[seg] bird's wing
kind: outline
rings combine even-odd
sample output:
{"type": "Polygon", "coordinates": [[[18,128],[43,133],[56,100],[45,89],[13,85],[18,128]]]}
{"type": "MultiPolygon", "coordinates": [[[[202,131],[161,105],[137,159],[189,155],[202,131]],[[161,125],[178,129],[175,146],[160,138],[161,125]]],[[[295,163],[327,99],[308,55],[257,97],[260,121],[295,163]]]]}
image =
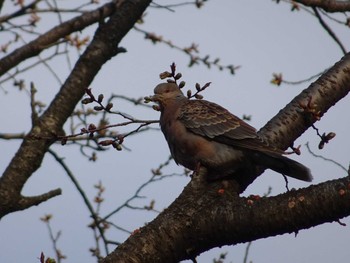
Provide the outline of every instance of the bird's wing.
{"type": "Polygon", "coordinates": [[[251,126],[219,105],[203,100],[190,100],[180,108],[179,119],[189,131],[207,138],[207,139],[212,140],[235,147],[266,152],[281,154],[284,152],[283,151],[270,146],[259,137],[254,127],[251,126]]]}

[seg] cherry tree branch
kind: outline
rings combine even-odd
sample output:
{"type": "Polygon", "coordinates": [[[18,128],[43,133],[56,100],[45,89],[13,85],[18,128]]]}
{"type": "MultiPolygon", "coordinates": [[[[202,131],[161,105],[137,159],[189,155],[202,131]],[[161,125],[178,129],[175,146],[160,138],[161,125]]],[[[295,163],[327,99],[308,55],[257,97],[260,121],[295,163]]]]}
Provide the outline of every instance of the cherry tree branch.
{"type": "Polygon", "coordinates": [[[294,0],[295,2],[300,3],[306,6],[314,7],[318,7],[323,9],[328,12],[345,12],[350,11],[350,2],[348,1],[328,0],[294,0]]]}
{"type": "MultiPolygon", "coordinates": [[[[238,193],[244,190],[255,178],[242,187],[233,180],[229,181],[208,183],[199,175],[194,177],[175,201],[154,220],[133,233],[124,243],[102,261],[103,263],[122,262],[146,263],[169,262],[178,262],[185,259],[190,259],[194,260],[197,255],[211,248],[226,245],[233,245],[258,239],[288,233],[296,233],[300,230],[305,229],[327,222],[333,222],[350,215],[350,176],[330,181],[295,191],[295,190],[273,197],[259,197],[255,196],[246,198],[239,197],[238,193]]],[[[350,87],[350,52],[314,83],[296,97],[258,132],[277,147],[286,148],[337,102],[348,94],[350,87]]]]}
{"type": "Polygon", "coordinates": [[[51,46],[58,41],[73,32],[80,31],[90,25],[103,20],[105,18],[110,16],[114,12],[116,8],[116,3],[110,2],[101,7],[89,12],[83,14],[67,21],[53,28],[27,44],[15,50],[0,60],[0,76],[1,76],[11,69],[27,59],[36,56],[46,49],[51,46]]]}
{"type": "MultiPolygon", "coordinates": [[[[132,1],[118,1],[112,2],[114,12],[106,23],[101,22],[95,34],[94,38],[76,63],[74,68],[56,96],[47,109],[38,119],[36,123],[23,141],[19,149],[4,172],[0,180],[0,218],[5,215],[14,211],[24,209],[61,193],[59,189],[34,198],[26,197],[21,197],[21,191],[28,178],[39,168],[45,154],[54,140],[40,140],[32,139],[38,136],[51,136],[59,135],[65,122],[73,112],[76,105],[84,95],[85,91],[101,68],[107,61],[120,52],[118,45],[121,40],[133,26],[151,2],[150,0],[136,0],[132,1]]],[[[22,49],[23,53],[19,51],[15,51],[7,57],[0,61],[0,71],[9,69],[9,65],[3,64],[4,60],[8,59],[7,63],[14,66],[13,61],[17,61],[15,64],[43,49],[42,42],[38,43],[39,47],[35,47],[34,53],[27,50],[33,43],[33,41],[22,49]]],[[[66,28],[55,32],[57,33],[68,32],[66,28]]],[[[52,42],[52,35],[46,35],[52,42]]],[[[99,14],[95,19],[102,17],[99,14]]],[[[44,37],[41,41],[47,41],[44,37]]]]}

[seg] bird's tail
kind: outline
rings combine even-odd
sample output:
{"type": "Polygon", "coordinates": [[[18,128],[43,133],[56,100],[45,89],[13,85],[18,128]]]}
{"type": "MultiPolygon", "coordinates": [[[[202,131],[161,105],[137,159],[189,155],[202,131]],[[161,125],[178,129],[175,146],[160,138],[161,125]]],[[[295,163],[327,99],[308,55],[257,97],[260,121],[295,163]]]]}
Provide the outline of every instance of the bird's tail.
{"type": "Polygon", "coordinates": [[[313,178],[309,169],[309,168],[298,162],[281,155],[277,154],[270,153],[266,153],[258,152],[260,153],[253,154],[253,158],[256,163],[262,166],[273,170],[284,175],[298,179],[304,181],[311,182],[313,178]]]}

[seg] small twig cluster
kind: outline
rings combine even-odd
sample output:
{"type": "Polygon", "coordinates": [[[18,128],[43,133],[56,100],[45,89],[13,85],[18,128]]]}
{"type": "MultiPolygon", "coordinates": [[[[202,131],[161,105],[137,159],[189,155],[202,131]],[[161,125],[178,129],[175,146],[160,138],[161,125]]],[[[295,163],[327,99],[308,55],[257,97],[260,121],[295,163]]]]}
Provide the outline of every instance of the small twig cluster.
{"type": "Polygon", "coordinates": [[[59,249],[57,244],[59,239],[61,235],[61,231],[58,231],[56,235],[54,235],[50,222],[50,221],[52,218],[53,217],[52,214],[48,214],[44,216],[39,219],[46,224],[49,232],[50,239],[53,245],[53,246],[56,256],[57,261],[51,261],[54,259],[48,258],[45,259],[45,257],[43,253],[41,253],[40,260],[42,262],[46,263],[51,262],[55,262],[60,263],[62,259],[66,259],[66,256],[62,254],[61,250],[59,249]]]}
{"type": "MultiPolygon", "coordinates": [[[[185,81],[181,81],[178,85],[177,81],[182,77],[182,74],[180,73],[176,73],[176,67],[175,63],[172,63],[170,66],[170,71],[171,72],[167,71],[160,73],[160,79],[167,79],[167,82],[172,83],[176,83],[181,90],[185,85],[186,84],[185,81]]],[[[200,94],[199,93],[203,91],[210,86],[211,82],[208,82],[202,86],[198,83],[195,84],[195,87],[196,91],[193,95],[191,90],[187,90],[187,96],[189,99],[194,98],[199,99],[203,99],[203,96],[200,94]]],[[[147,98],[145,98],[146,100],[147,102],[147,98]]]]}
{"type": "Polygon", "coordinates": [[[272,84],[277,86],[281,86],[283,84],[293,85],[297,85],[309,82],[315,79],[323,74],[326,70],[323,71],[318,73],[311,76],[307,78],[296,81],[285,80],[282,73],[272,73],[273,77],[270,82],[272,84]]]}
{"type": "Polygon", "coordinates": [[[326,133],[328,134],[324,133],[322,135],[319,133],[319,129],[314,126],[316,125],[312,125],[312,127],[315,131],[316,130],[317,135],[319,136],[321,140],[320,141],[318,147],[319,149],[323,149],[326,143],[330,143],[328,142],[336,136],[336,133],[332,132],[326,133]]]}
{"type": "Polygon", "coordinates": [[[232,75],[236,74],[234,73],[242,66],[235,66],[231,64],[229,65],[224,65],[220,63],[220,58],[211,59],[209,54],[202,57],[197,55],[199,52],[198,45],[193,43],[187,47],[181,47],[175,44],[170,40],[164,40],[163,37],[154,33],[151,33],[136,27],[134,27],[135,30],[144,34],[146,40],[150,40],[153,44],[162,43],[172,48],[180,51],[189,56],[190,60],[188,66],[191,67],[195,65],[199,65],[201,63],[206,66],[210,69],[211,67],[215,67],[221,71],[226,70],[232,75]]]}
{"type": "Polygon", "coordinates": [[[96,208],[94,210],[93,222],[88,226],[93,230],[95,243],[95,247],[94,248],[90,248],[89,251],[93,254],[91,255],[95,257],[99,260],[103,258],[102,254],[101,256],[100,241],[102,240],[105,246],[106,252],[108,252],[108,248],[107,247],[108,241],[105,236],[105,232],[110,228],[110,225],[104,220],[100,220],[100,217],[99,217],[101,206],[104,201],[103,194],[105,192],[105,188],[102,183],[101,181],[93,186],[97,189],[97,193],[95,197],[94,198],[94,203],[96,204],[96,208]]]}
{"type": "MultiPolygon", "coordinates": [[[[322,115],[321,116],[321,111],[317,109],[315,104],[313,103],[312,102],[312,97],[309,97],[309,99],[307,103],[306,104],[299,102],[299,106],[303,109],[304,112],[308,114],[315,120],[320,120],[322,115]]],[[[315,130],[316,130],[317,135],[319,136],[321,140],[318,146],[319,149],[323,149],[326,143],[327,143],[336,136],[336,133],[332,132],[320,134],[319,129],[313,124],[310,126],[315,130]]]]}
{"type": "Polygon", "coordinates": [[[103,94],[99,94],[98,98],[96,99],[92,92],[91,88],[88,88],[85,90],[86,94],[90,97],[82,99],[82,104],[89,104],[95,102],[99,104],[99,106],[94,106],[94,110],[98,111],[102,111],[103,110],[110,113],[113,106],[113,103],[110,102],[105,105],[105,107],[102,103],[104,98],[104,95],[103,94]]]}
{"type": "MultiPolygon", "coordinates": [[[[90,87],[86,91],[87,98],[82,99],[82,105],[97,103],[98,105],[94,106],[91,110],[75,112],[74,116],[75,116],[82,122],[78,125],[83,125],[86,127],[80,128],[80,132],[76,132],[76,125],[71,125],[71,135],[56,135],[55,138],[48,138],[60,141],[63,146],[70,140],[77,142],[82,135],[88,135],[81,140],[86,140],[87,145],[81,147],[87,146],[96,150],[102,150],[102,147],[111,146],[119,151],[122,150],[122,144],[125,138],[136,133],[150,129],[149,125],[158,122],[157,120],[143,120],[137,119],[125,113],[118,111],[112,111],[113,106],[112,99],[113,99],[119,96],[113,95],[104,104],[104,95],[102,94],[95,96],[90,87]],[[138,123],[138,127],[126,133],[121,134],[117,132],[105,132],[111,128],[132,125],[138,123]],[[127,121],[114,124],[110,124],[106,118],[106,114],[116,114],[127,120],[127,121]],[[100,112],[103,114],[103,115],[98,125],[87,122],[87,116],[100,112]],[[89,140],[97,143],[95,148],[88,144],[89,140]],[[98,141],[104,138],[105,140],[98,141]]],[[[128,100],[136,105],[144,105],[137,100],[133,100],[128,98],[128,100]]],[[[96,160],[96,154],[88,157],[91,160],[96,160]]],[[[43,137],[37,138],[40,139],[44,139],[43,137]]],[[[121,99],[125,99],[123,96],[121,99]]]]}

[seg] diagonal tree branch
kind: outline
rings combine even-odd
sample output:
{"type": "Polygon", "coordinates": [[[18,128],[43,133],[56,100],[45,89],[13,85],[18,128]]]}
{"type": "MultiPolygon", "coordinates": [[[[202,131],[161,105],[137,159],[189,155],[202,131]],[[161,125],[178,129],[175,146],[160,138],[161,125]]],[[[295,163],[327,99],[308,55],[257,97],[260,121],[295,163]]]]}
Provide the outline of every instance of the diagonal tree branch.
{"type": "Polygon", "coordinates": [[[309,228],[323,223],[336,221],[350,214],[350,178],[346,177],[295,191],[291,191],[274,197],[262,198],[240,198],[232,194],[230,186],[221,194],[222,187],[219,182],[200,186],[190,182],[172,205],[146,226],[139,229],[112,253],[101,262],[106,263],[128,262],[139,263],[173,263],[188,259],[194,259],[197,255],[214,247],[237,244],[286,233],[296,233],[300,230],[309,228]]]}
{"type": "MultiPolygon", "coordinates": [[[[36,123],[23,141],[19,149],[4,172],[0,180],[0,218],[8,213],[19,210],[19,201],[23,200],[21,193],[22,188],[28,179],[39,167],[45,154],[53,141],[42,139],[51,136],[59,135],[63,125],[72,113],[76,105],[84,94],[86,89],[90,84],[104,63],[105,63],[119,52],[118,44],[140,17],[151,1],[149,0],[136,0],[132,1],[119,1],[113,2],[115,6],[115,12],[106,23],[100,23],[93,40],[79,59],[70,75],[48,108],[38,119],[36,123]]],[[[26,209],[22,205],[20,209],[26,209]]],[[[29,202],[27,207],[31,207],[29,202]]]]}
{"type": "Polygon", "coordinates": [[[82,30],[88,26],[97,22],[101,21],[105,18],[110,16],[115,10],[115,5],[112,1],[95,10],[82,14],[82,15],[69,20],[57,26],[25,45],[15,50],[0,60],[0,77],[7,72],[7,71],[21,63],[27,59],[38,55],[44,50],[49,47],[60,39],[74,32],[82,30]]]}
{"type": "MultiPolygon", "coordinates": [[[[348,177],[319,184],[295,191],[295,190],[273,197],[259,198],[240,198],[237,191],[242,191],[234,180],[223,182],[208,183],[202,180],[200,176],[195,176],[176,200],[155,219],[144,227],[135,231],[133,235],[102,261],[103,263],[122,262],[146,263],[175,262],[186,259],[193,259],[202,252],[214,247],[225,245],[232,245],[271,236],[294,232],[327,222],[331,222],[350,215],[350,178],[348,177]]],[[[350,52],[293,100],[258,132],[273,144],[282,148],[286,148],[319,118],[333,105],[348,94],[350,87],[350,52]]]]}
{"type": "MultiPolygon", "coordinates": [[[[334,105],[348,94],[350,90],[350,53],[347,53],[344,57],[307,88],[298,95],[264,126],[258,133],[267,141],[276,147],[282,149],[286,149],[294,144],[292,143],[299,137],[314,123],[318,120],[334,105]]],[[[254,181],[261,173],[254,177],[248,178],[244,178],[241,185],[241,191],[244,191],[248,185],[254,181]]]]}
{"type": "Polygon", "coordinates": [[[350,11],[350,3],[349,1],[329,0],[293,0],[306,6],[314,7],[318,7],[323,9],[327,12],[345,12],[350,11]]]}

